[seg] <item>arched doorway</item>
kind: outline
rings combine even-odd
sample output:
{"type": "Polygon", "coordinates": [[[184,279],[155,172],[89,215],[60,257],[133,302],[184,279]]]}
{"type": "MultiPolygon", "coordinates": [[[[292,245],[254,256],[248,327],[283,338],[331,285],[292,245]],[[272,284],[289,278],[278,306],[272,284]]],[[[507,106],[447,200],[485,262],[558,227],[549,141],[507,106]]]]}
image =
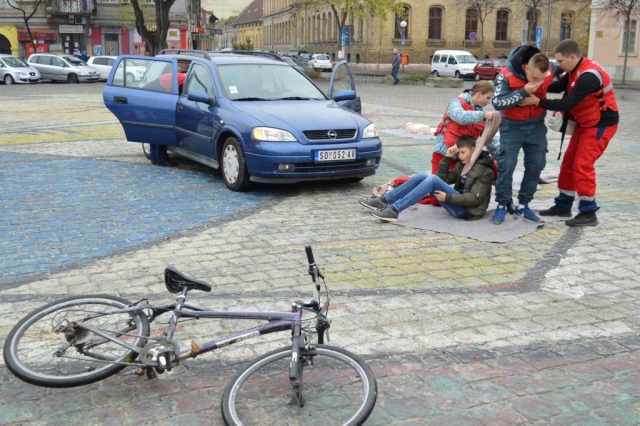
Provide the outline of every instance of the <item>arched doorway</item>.
{"type": "Polygon", "coordinates": [[[0,53],[7,54],[12,54],[12,50],[11,43],[4,35],[0,34],[0,53]]]}

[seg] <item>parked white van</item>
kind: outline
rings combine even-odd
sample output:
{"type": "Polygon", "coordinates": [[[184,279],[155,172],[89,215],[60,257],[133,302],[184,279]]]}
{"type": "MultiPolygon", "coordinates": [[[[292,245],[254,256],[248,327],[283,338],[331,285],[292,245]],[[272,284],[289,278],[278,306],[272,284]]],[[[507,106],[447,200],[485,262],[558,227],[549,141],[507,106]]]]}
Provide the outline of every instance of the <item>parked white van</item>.
{"type": "Polygon", "coordinates": [[[443,76],[461,78],[467,77],[472,78],[474,74],[474,67],[478,61],[470,52],[459,50],[437,50],[433,56],[432,61],[432,73],[434,77],[443,76]]]}

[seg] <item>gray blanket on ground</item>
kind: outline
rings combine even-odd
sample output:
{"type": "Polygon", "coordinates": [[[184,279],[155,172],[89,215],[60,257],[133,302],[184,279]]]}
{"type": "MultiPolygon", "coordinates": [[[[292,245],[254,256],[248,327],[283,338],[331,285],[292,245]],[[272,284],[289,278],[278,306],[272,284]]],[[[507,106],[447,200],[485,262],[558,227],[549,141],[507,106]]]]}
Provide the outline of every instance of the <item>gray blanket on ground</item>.
{"type": "MultiPolygon", "coordinates": [[[[402,211],[396,224],[404,226],[465,237],[487,242],[504,243],[531,233],[546,223],[555,222],[568,219],[559,217],[542,217],[544,222],[538,223],[531,223],[507,214],[505,221],[502,225],[495,225],[490,222],[497,204],[493,204],[482,219],[475,221],[465,221],[453,218],[444,208],[418,204],[402,211]]],[[[535,206],[531,207],[535,211],[539,210],[535,206]]]]}

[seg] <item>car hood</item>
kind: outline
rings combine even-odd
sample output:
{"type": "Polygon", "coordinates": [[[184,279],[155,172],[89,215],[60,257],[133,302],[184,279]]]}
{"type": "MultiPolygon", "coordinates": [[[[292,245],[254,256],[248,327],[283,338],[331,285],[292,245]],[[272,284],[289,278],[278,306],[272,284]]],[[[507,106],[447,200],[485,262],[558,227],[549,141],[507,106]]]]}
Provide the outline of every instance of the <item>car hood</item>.
{"type": "Polygon", "coordinates": [[[260,101],[256,102],[234,101],[233,106],[251,116],[265,126],[288,130],[296,129],[300,132],[310,130],[325,130],[358,128],[369,123],[368,121],[356,113],[342,107],[330,100],[316,100],[304,101],[260,101]]]}

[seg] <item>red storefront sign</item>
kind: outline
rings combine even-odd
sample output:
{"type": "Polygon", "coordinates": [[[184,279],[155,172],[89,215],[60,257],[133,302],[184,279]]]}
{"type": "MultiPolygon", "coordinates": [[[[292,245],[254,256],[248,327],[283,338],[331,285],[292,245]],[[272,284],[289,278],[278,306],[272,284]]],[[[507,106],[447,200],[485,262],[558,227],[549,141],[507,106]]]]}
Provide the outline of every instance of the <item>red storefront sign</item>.
{"type": "Polygon", "coordinates": [[[49,51],[49,45],[45,43],[37,43],[36,46],[36,52],[34,52],[34,48],[32,43],[26,43],[27,53],[27,57],[31,56],[31,54],[36,53],[48,53],[49,51]]]}

